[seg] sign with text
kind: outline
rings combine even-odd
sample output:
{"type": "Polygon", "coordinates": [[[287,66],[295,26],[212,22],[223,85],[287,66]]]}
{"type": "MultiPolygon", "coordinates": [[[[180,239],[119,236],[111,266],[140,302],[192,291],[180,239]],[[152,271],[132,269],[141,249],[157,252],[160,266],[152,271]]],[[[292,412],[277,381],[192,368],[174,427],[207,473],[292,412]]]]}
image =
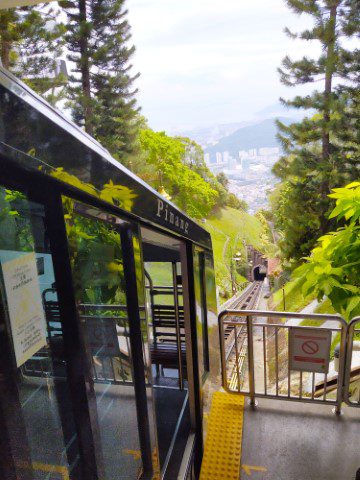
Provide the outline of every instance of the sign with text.
{"type": "Polygon", "coordinates": [[[16,361],[18,368],[22,365],[35,354],[38,350],[46,345],[46,325],[41,295],[39,285],[36,258],[34,253],[26,253],[2,264],[2,269],[5,286],[9,316],[16,361]]]}
{"type": "Polygon", "coordinates": [[[116,357],[120,356],[119,342],[116,327],[116,322],[112,319],[106,319],[94,316],[94,318],[87,318],[86,323],[86,331],[87,343],[93,356],[103,356],[116,357]]]}
{"type": "Polygon", "coordinates": [[[320,373],[328,373],[329,367],[331,340],[332,334],[330,330],[324,330],[295,327],[291,327],[289,334],[289,358],[290,370],[311,372],[320,373]]]}

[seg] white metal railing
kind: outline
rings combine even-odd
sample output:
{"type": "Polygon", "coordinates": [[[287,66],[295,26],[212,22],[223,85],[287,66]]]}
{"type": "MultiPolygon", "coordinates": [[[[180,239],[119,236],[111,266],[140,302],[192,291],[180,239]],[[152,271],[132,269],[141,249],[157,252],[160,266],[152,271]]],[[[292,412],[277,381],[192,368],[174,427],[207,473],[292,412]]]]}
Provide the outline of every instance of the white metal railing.
{"type": "MultiPolygon", "coordinates": [[[[341,316],[335,315],[311,314],[250,310],[224,310],[219,316],[220,340],[222,364],[222,385],[225,390],[232,393],[240,393],[250,397],[250,403],[254,406],[256,397],[264,397],[276,399],[334,405],[336,414],[341,412],[341,404],[344,399],[344,383],[349,326],[341,316]],[[334,365],[330,362],[330,370],[324,367],[324,373],[292,369],[292,356],[290,338],[296,332],[302,331],[305,338],[311,334],[321,334],[331,342],[331,351],[338,342],[339,346],[338,373],[334,369],[334,365]]],[[[356,320],[360,324],[360,317],[356,320]]]]}

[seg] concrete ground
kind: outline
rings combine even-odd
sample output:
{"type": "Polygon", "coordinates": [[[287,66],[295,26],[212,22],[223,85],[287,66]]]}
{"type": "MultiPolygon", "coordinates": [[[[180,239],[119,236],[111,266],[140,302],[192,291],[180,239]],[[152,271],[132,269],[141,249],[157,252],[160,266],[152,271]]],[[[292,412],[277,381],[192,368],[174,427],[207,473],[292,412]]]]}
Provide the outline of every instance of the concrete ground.
{"type": "Polygon", "coordinates": [[[259,405],[254,410],[246,403],[243,434],[241,468],[241,480],[314,480],[354,480],[356,471],[360,466],[360,409],[344,407],[342,416],[333,415],[331,406],[317,405],[277,400],[259,399],[259,405]]]}

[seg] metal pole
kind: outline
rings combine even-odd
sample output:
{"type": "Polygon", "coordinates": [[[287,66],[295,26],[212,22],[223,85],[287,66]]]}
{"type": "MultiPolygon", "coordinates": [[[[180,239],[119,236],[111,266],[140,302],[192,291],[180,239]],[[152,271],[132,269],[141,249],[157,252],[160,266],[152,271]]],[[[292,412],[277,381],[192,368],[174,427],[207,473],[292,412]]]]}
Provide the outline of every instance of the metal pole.
{"type": "Polygon", "coordinates": [[[224,332],[223,317],[220,313],[219,320],[219,325],[220,347],[221,363],[222,379],[222,385],[224,389],[228,389],[227,375],[226,364],[225,351],[225,347],[224,343],[225,341],[224,332]]]}
{"type": "Polygon", "coordinates": [[[241,382],[239,366],[239,354],[238,343],[237,336],[238,338],[237,332],[237,328],[235,325],[234,329],[235,335],[235,346],[236,364],[237,381],[238,387],[238,392],[240,393],[241,386],[241,382]]]}
{"type": "Polygon", "coordinates": [[[283,296],[283,310],[286,311],[285,295],[285,290],[283,286],[282,290],[283,296]]]}
{"type": "Polygon", "coordinates": [[[347,336],[348,330],[342,324],[341,335],[339,362],[338,383],[336,403],[336,407],[334,409],[334,414],[341,415],[341,406],[343,398],[344,390],[344,373],[345,369],[347,352],[346,353],[347,341],[347,336]]]}
{"type": "Polygon", "coordinates": [[[248,341],[248,358],[249,366],[248,364],[249,376],[250,403],[251,406],[256,406],[255,395],[255,390],[254,367],[254,360],[253,341],[252,320],[252,316],[246,316],[247,329],[248,341]]]}
{"type": "Polygon", "coordinates": [[[176,262],[172,262],[173,285],[174,291],[174,308],[175,318],[176,336],[177,348],[178,352],[179,374],[179,386],[180,390],[183,390],[183,377],[182,358],[181,335],[179,319],[179,311],[178,296],[177,279],[176,262]]]}

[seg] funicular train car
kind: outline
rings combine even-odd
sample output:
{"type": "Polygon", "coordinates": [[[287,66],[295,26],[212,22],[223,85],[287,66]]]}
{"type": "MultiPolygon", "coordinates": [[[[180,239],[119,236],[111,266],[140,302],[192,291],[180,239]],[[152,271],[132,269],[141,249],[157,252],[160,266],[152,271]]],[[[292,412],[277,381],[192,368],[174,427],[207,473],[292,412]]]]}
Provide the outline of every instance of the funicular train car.
{"type": "Polygon", "coordinates": [[[208,334],[217,337],[216,297],[211,240],[208,233],[145,183],[113,159],[105,149],[1,67],[0,72],[0,474],[1,480],[93,480],[198,478],[203,447],[202,416],[203,387],[209,372],[208,334]]]}

